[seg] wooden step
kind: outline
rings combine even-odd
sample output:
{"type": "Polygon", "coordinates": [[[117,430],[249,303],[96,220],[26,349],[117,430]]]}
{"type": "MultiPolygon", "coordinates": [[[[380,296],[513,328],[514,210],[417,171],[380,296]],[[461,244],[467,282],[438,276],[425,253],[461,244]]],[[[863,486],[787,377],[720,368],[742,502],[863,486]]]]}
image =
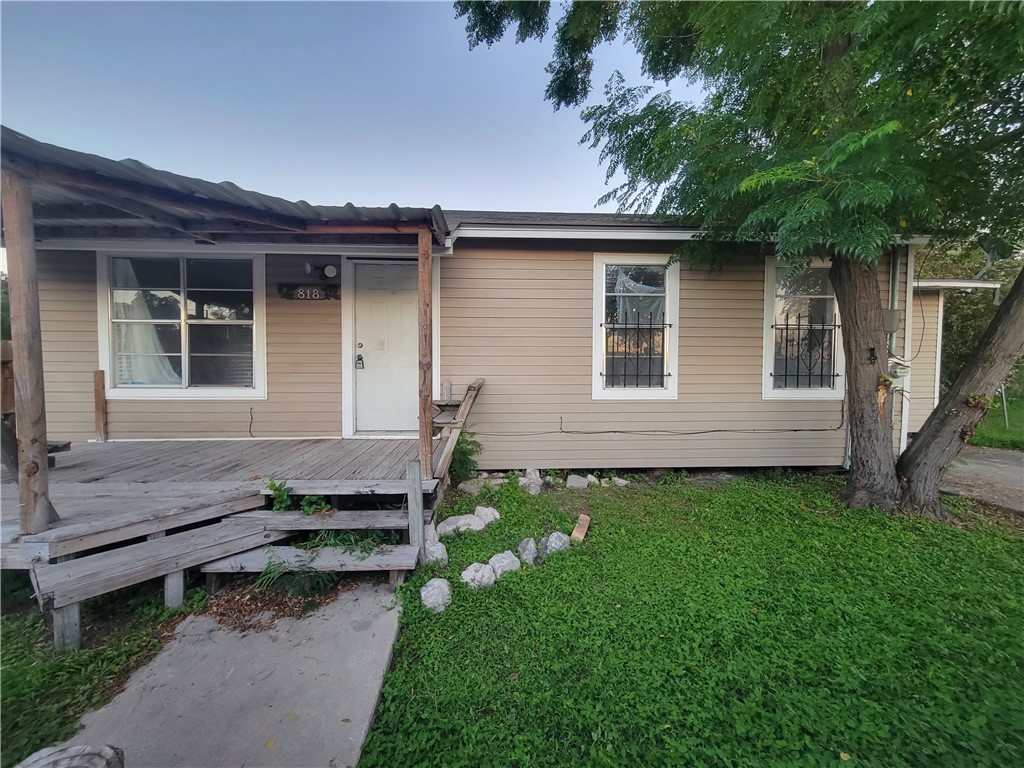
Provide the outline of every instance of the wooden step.
{"type": "MultiPolygon", "coordinates": [[[[33,544],[47,544],[46,552],[49,558],[61,557],[168,530],[223,518],[239,512],[258,509],[264,506],[265,498],[256,491],[189,492],[187,488],[179,486],[172,492],[162,492],[153,485],[146,485],[147,492],[120,501],[117,489],[110,493],[105,493],[107,486],[83,485],[81,491],[75,486],[75,494],[67,497],[68,485],[58,489],[58,504],[76,505],[83,512],[91,513],[81,522],[61,522],[43,533],[20,536],[19,542],[33,544]]],[[[9,503],[6,494],[3,503],[9,503]]]]}
{"type": "Polygon", "coordinates": [[[38,566],[32,569],[32,580],[41,602],[52,601],[53,608],[59,608],[124,587],[176,572],[230,555],[287,538],[290,534],[284,532],[253,530],[226,522],[216,524],[68,561],[38,566]]]}
{"type": "Polygon", "coordinates": [[[383,547],[369,555],[341,548],[325,547],[318,550],[307,550],[286,546],[264,547],[232,555],[203,565],[201,571],[215,573],[261,573],[270,562],[283,562],[291,569],[336,572],[396,571],[415,569],[418,555],[417,547],[409,545],[383,547]]]}
{"type": "Polygon", "coordinates": [[[405,510],[334,510],[328,513],[307,515],[299,511],[256,510],[235,515],[228,519],[228,522],[255,527],[261,530],[292,531],[325,530],[396,530],[409,528],[409,513],[405,510]]]}
{"type": "Polygon", "coordinates": [[[449,409],[458,410],[462,403],[462,400],[457,399],[439,400],[433,400],[433,405],[441,410],[445,410],[449,409]]]}
{"type": "MultiPolygon", "coordinates": [[[[289,488],[290,495],[320,495],[325,497],[347,495],[384,495],[405,496],[409,490],[408,482],[404,480],[358,481],[329,481],[295,480],[282,483],[289,488]]],[[[433,493],[437,488],[439,481],[435,479],[427,479],[422,481],[422,493],[433,493]]],[[[269,489],[265,488],[260,491],[265,496],[273,495],[269,489]]]]}

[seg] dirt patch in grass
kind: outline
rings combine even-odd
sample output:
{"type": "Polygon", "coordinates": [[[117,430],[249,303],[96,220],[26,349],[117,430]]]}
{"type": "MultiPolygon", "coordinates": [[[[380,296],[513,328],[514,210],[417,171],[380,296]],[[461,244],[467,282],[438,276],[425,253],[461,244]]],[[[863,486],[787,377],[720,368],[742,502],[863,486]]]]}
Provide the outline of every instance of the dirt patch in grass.
{"type": "Polygon", "coordinates": [[[271,590],[253,589],[250,581],[231,584],[209,599],[202,613],[216,619],[221,626],[240,632],[262,632],[272,628],[282,618],[300,619],[323,606],[330,604],[342,594],[356,588],[360,582],[353,578],[345,578],[334,588],[321,594],[293,597],[271,590]]]}

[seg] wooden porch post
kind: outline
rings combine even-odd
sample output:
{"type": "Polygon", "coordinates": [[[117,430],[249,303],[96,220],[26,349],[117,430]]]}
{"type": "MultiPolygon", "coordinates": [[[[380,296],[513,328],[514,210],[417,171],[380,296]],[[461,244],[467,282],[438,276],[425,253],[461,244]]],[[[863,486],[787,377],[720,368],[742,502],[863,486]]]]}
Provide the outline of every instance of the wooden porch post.
{"type": "Polygon", "coordinates": [[[39,301],[30,180],[3,168],[2,175],[2,206],[8,266],[14,364],[16,429],[18,440],[19,471],[18,475],[20,528],[22,534],[35,534],[47,530],[50,517],[46,423],[39,301]]]}
{"type": "Polygon", "coordinates": [[[432,351],[432,236],[429,228],[423,227],[418,230],[418,282],[419,305],[418,319],[419,341],[419,459],[423,477],[433,478],[432,448],[433,444],[432,351]]]}

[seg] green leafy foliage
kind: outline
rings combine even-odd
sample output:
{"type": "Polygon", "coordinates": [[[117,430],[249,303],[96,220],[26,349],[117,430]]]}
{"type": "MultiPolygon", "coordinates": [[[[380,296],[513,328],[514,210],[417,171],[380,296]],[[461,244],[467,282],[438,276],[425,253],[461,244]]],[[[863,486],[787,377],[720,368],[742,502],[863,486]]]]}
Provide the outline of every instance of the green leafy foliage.
{"type": "Polygon", "coordinates": [[[452,458],[449,468],[449,476],[452,484],[456,486],[462,482],[471,478],[477,470],[478,466],[475,458],[482,450],[482,446],[475,438],[475,434],[467,429],[463,429],[460,433],[453,451],[452,458]]]}
{"type": "MultiPolygon", "coordinates": [[[[976,519],[962,528],[878,513],[846,511],[835,497],[839,479],[785,475],[706,485],[687,482],[529,495],[507,483],[493,492],[503,517],[483,531],[446,540],[451,563],[419,569],[401,589],[403,608],[393,665],[359,766],[431,765],[600,766],[809,766],[842,764],[841,752],[852,756],[851,765],[919,766],[1014,765],[1024,760],[1024,661],[1018,636],[1024,617],[1024,538],[976,519]],[[505,575],[493,588],[473,591],[459,581],[460,570],[532,535],[569,529],[585,504],[593,520],[585,542],[535,567],[505,575]],[[448,577],[454,592],[452,604],[439,616],[422,608],[417,593],[427,578],[448,577]]],[[[476,500],[462,500],[445,514],[468,512],[476,500]]]]}
{"type": "Polygon", "coordinates": [[[320,495],[307,495],[302,497],[299,507],[303,514],[308,515],[313,515],[322,512],[329,511],[331,507],[325,497],[320,495]]]}
{"type": "MultiPolygon", "coordinates": [[[[939,242],[926,249],[918,259],[918,274],[923,278],[979,278],[1000,281],[1001,287],[997,293],[988,288],[969,292],[950,290],[944,292],[942,365],[941,378],[943,389],[952,384],[977,345],[996,312],[999,304],[1005,297],[1024,266],[1024,253],[1001,253],[989,243],[989,253],[980,247],[958,242],[939,242]]],[[[1013,397],[1024,398],[1024,360],[1018,360],[1007,379],[1006,386],[1013,397]]],[[[914,317],[916,323],[927,323],[926,317],[914,317]]]]}
{"type": "Polygon", "coordinates": [[[333,530],[324,530],[318,532],[308,540],[296,542],[292,545],[300,549],[315,550],[327,547],[341,548],[353,552],[359,552],[363,554],[369,554],[383,545],[393,545],[401,543],[401,534],[397,531],[363,530],[355,531],[333,530]]]}
{"type": "Polygon", "coordinates": [[[291,496],[290,496],[292,489],[283,482],[278,482],[272,477],[268,482],[268,489],[272,494],[272,509],[275,511],[288,511],[293,509],[293,504],[291,496]]]}

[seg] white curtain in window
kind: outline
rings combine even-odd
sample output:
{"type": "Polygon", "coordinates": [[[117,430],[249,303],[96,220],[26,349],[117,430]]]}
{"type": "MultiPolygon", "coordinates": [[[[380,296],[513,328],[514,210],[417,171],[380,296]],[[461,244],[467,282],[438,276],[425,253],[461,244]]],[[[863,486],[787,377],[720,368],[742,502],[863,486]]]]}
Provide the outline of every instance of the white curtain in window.
{"type": "Polygon", "coordinates": [[[665,288],[649,286],[631,279],[622,268],[618,268],[616,281],[615,294],[630,294],[618,296],[620,322],[634,319],[638,316],[641,321],[646,321],[652,316],[655,323],[664,322],[665,300],[665,288]]]}
{"type": "MultiPolygon", "coordinates": [[[[116,382],[126,384],[171,385],[177,386],[181,384],[181,378],[170,363],[159,337],[156,324],[151,322],[115,323],[116,363],[116,382]]],[[[154,319],[147,296],[150,292],[139,290],[128,304],[123,305],[124,319],[139,321],[153,321],[154,319]]],[[[122,262],[122,267],[133,271],[130,263],[127,259],[122,262]]],[[[137,278],[133,284],[139,285],[137,278]]]]}

